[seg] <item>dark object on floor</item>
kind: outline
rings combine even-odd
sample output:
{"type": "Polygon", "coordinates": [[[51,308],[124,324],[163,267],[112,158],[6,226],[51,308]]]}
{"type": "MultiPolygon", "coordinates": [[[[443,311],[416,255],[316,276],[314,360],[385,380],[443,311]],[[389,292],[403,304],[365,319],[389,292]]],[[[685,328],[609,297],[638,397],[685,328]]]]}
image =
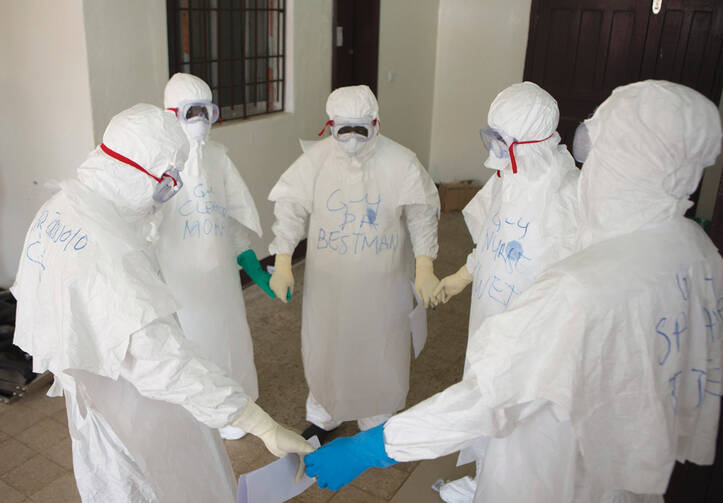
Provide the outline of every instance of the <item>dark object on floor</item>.
{"type": "Polygon", "coordinates": [[[29,384],[38,376],[32,370],[32,357],[13,344],[14,329],[16,314],[16,301],[8,290],[1,289],[0,294],[0,400],[5,401],[16,398],[22,397],[27,390],[29,384]]]}
{"type": "Polygon", "coordinates": [[[309,439],[316,436],[322,445],[326,443],[326,440],[330,433],[336,430],[325,430],[313,424],[309,424],[311,425],[302,432],[301,436],[306,439],[309,439]]]}

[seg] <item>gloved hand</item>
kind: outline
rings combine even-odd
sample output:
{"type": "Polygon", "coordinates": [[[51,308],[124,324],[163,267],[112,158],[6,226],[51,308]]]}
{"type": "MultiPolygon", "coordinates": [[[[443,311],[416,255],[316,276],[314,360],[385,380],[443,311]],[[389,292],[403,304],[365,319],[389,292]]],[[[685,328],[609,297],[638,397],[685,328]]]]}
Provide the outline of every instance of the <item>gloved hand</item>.
{"type": "Polygon", "coordinates": [[[283,427],[275,421],[256,403],[249,401],[239,417],[234,420],[231,424],[246,431],[261,439],[268,450],[277,457],[283,457],[291,453],[300,454],[299,468],[296,475],[296,480],[299,481],[303,475],[304,465],[302,454],[306,454],[314,451],[314,447],[309,444],[303,437],[283,427]]]}
{"type": "Polygon", "coordinates": [[[383,430],[383,424],[354,436],[338,438],[314,452],[305,456],[306,474],[310,477],[316,477],[318,486],[335,491],[348,484],[363,472],[372,467],[386,468],[398,462],[387,456],[384,445],[383,430]]]}
{"type": "Polygon", "coordinates": [[[473,277],[468,271],[464,264],[457,272],[444,278],[440,281],[433,294],[435,303],[446,303],[455,295],[459,294],[465,287],[473,281],[473,277]]]}
{"type": "Polygon", "coordinates": [[[291,255],[287,254],[276,254],[275,261],[275,270],[271,277],[269,284],[270,287],[278,298],[284,303],[286,303],[291,300],[291,293],[293,290],[294,284],[294,280],[291,268],[291,255]]]}
{"type": "Polygon", "coordinates": [[[237,256],[237,262],[254,282],[264,290],[271,299],[275,298],[275,294],[269,286],[271,274],[263,270],[254,250],[248,249],[237,256]]]}
{"type": "Polygon", "coordinates": [[[436,303],[433,298],[433,294],[440,280],[434,275],[432,258],[425,256],[417,256],[416,261],[415,288],[418,295],[423,301],[425,308],[429,307],[430,301],[433,307],[436,303]]]}

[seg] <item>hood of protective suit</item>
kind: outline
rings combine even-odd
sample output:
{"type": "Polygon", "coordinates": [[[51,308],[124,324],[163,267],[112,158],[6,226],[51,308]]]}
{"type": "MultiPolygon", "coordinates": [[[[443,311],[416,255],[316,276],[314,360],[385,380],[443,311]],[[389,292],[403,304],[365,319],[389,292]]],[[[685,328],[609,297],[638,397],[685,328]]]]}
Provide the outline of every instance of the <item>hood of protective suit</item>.
{"type": "Polygon", "coordinates": [[[684,213],[693,203],[687,198],[696,190],[704,168],[713,164],[721,150],[721,123],[717,107],[701,94],[685,86],[664,81],[645,81],[617,88],[586,123],[590,138],[591,150],[583,167],[578,188],[582,219],[579,247],[585,247],[595,242],[641,229],[658,225],[684,213]]]}
{"type": "MultiPolygon", "coordinates": [[[[522,82],[510,86],[498,94],[490,107],[488,114],[488,125],[499,132],[506,138],[513,139],[519,142],[541,140],[551,137],[544,142],[516,145],[513,150],[519,171],[516,174],[535,179],[544,174],[545,168],[551,165],[552,156],[560,142],[560,137],[556,130],[559,120],[559,110],[556,100],[547,92],[532,82],[522,82]]],[[[490,155],[485,163],[488,168],[502,171],[510,168],[510,159],[497,159],[494,155],[490,155]]]]}
{"type": "MultiPolygon", "coordinates": [[[[326,112],[330,120],[335,120],[335,118],[356,119],[371,121],[379,118],[379,109],[377,100],[368,86],[364,85],[337,88],[329,95],[326,105],[326,112]]],[[[354,139],[348,140],[345,145],[338,141],[334,142],[338,150],[353,158],[364,158],[372,153],[376,145],[379,127],[377,122],[371,137],[368,141],[361,141],[354,139]]]]}
{"type": "MultiPolygon", "coordinates": [[[[113,151],[133,161],[158,178],[172,166],[182,169],[188,155],[188,143],[174,115],[149,104],[137,104],[112,118],[103,134],[103,144],[113,151]]],[[[101,197],[111,202],[125,220],[132,223],[151,215],[154,206],[153,193],[157,182],[151,177],[137,169],[113,158],[103,152],[99,146],[89,154],[86,160],[78,169],[78,179],[101,197]]]]}
{"type": "MultiPolygon", "coordinates": [[[[211,89],[206,82],[192,74],[180,73],[176,73],[169,80],[166,85],[164,92],[164,106],[166,109],[173,108],[179,108],[182,103],[191,101],[211,103],[213,97],[211,89]]],[[[203,143],[207,138],[210,131],[210,125],[203,121],[197,121],[188,123],[182,122],[181,126],[187,136],[192,148],[199,143],[203,143]]]]}

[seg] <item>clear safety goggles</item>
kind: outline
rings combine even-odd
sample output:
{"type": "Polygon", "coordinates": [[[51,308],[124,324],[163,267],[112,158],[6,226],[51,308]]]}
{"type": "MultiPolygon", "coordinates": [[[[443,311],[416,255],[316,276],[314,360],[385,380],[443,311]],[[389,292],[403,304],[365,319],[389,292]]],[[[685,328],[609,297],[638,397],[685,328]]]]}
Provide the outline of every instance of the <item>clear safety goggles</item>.
{"type": "Polygon", "coordinates": [[[330,127],[333,137],[337,140],[343,142],[355,137],[361,141],[367,141],[373,137],[375,133],[375,129],[379,122],[378,119],[368,120],[337,118],[326,122],[323,129],[319,132],[318,136],[322,136],[328,126],[330,127]]]}
{"type": "MultiPolygon", "coordinates": [[[[519,141],[513,138],[508,138],[500,132],[492,128],[480,129],[480,136],[484,147],[490,154],[500,159],[509,158],[512,166],[513,175],[517,173],[517,165],[514,152],[517,145],[524,145],[544,142],[552,137],[554,133],[543,139],[535,140],[519,141]]],[[[501,175],[499,169],[496,174],[499,178],[501,175]]]]}
{"type": "Polygon", "coordinates": [[[218,106],[210,102],[205,102],[191,101],[181,103],[177,108],[167,108],[174,112],[181,122],[193,122],[201,120],[206,122],[209,124],[213,124],[219,120],[220,114],[218,106]]]}
{"type": "Polygon", "coordinates": [[[153,200],[159,203],[164,203],[180,191],[183,185],[179,170],[175,166],[171,166],[159,177],[154,175],[138,164],[134,161],[116,152],[105,145],[101,144],[101,150],[107,155],[140,171],[154,179],[157,183],[152,196],[153,200]]]}

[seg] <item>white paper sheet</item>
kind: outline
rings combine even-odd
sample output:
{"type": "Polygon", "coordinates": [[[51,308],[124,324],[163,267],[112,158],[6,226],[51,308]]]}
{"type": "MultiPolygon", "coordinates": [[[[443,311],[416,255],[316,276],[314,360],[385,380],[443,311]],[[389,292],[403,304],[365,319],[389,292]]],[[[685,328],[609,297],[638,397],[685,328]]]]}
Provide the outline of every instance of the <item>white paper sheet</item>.
{"type": "MultiPolygon", "coordinates": [[[[302,493],[316,481],[304,475],[301,481],[296,482],[295,478],[299,461],[298,455],[290,454],[263,467],[240,476],[237,493],[237,503],[282,503],[302,493]]],[[[317,436],[308,440],[316,449],[320,446],[317,436]]]]}
{"type": "Polygon", "coordinates": [[[413,283],[410,283],[417,305],[409,315],[414,354],[415,359],[419,356],[426,342],[428,333],[427,328],[426,310],[422,301],[417,294],[413,283]]]}

